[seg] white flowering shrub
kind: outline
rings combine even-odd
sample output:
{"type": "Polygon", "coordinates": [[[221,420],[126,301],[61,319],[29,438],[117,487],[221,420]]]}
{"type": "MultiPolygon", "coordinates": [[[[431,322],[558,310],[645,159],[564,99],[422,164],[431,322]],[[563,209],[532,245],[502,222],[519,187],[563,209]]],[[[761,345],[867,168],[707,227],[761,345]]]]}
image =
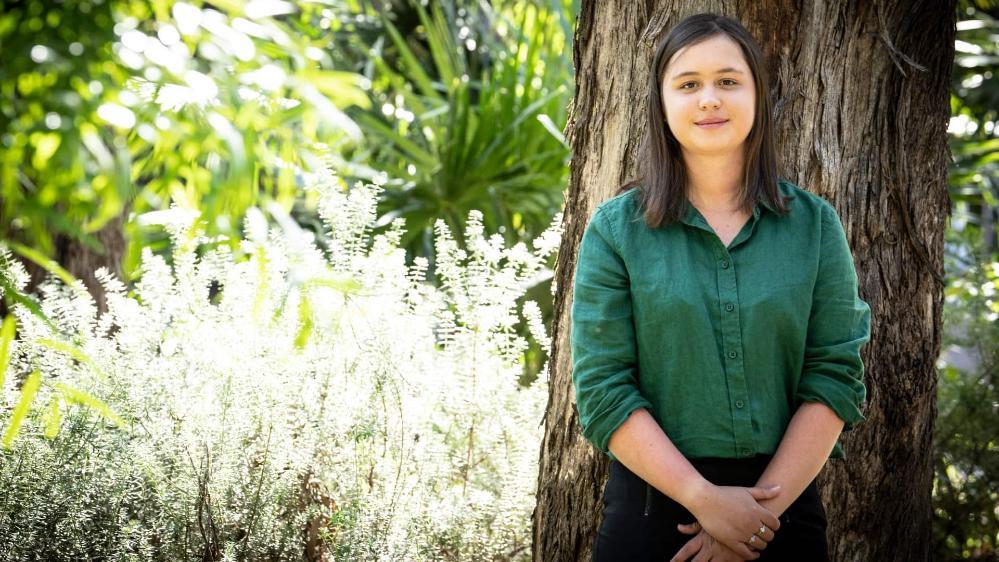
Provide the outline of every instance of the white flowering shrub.
{"type": "MultiPolygon", "coordinates": [[[[517,384],[525,342],[514,329],[522,318],[539,342],[548,342],[536,303],[517,308],[517,300],[540,273],[559,242],[558,221],[531,246],[504,247],[501,236],[484,234],[480,215],[472,213],[463,250],[442,224],[436,229],[438,288],[425,281],[428,264],[419,258],[408,268],[399,243],[404,227],[396,221],[385,235],[371,236],[379,187],[359,184],[349,191],[333,176],[317,179],[326,234],[323,246],[280,214],[272,227],[260,212],[250,214],[239,248],[202,237],[192,217],[176,210],[147,217],[166,225],[173,241],[172,264],[146,250],[140,278],[131,290],[102,270],[98,276],[107,292],[108,311],[99,317],[87,292],[48,280],[38,302],[59,331],[58,335],[20,305],[14,308],[21,336],[12,343],[9,375],[0,395],[0,423],[5,423],[20,396],[17,382],[36,369],[43,377],[30,414],[11,448],[0,455],[0,560],[517,560],[530,558],[529,518],[533,507],[542,416],[548,388],[545,374],[527,388],[517,384]],[[121,429],[98,410],[67,401],[57,388],[75,388],[108,404],[126,423],[121,429]],[[75,344],[90,361],[38,342],[54,339],[75,344]]],[[[8,276],[19,289],[25,280],[14,264],[8,276]]]]}

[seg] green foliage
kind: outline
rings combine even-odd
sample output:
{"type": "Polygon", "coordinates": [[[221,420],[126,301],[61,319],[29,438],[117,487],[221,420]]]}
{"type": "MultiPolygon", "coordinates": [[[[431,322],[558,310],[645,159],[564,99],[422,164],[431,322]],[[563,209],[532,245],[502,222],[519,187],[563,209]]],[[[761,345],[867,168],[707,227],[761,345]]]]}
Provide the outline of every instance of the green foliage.
{"type": "MultiPolygon", "coordinates": [[[[411,0],[397,0],[375,10],[369,8],[337,36],[345,64],[371,79],[371,107],[367,112],[355,107],[348,111],[366,133],[365,141],[337,168],[344,177],[376,182],[385,187],[378,208],[382,229],[399,217],[406,221],[407,231],[403,243],[410,259],[425,255],[434,265],[433,224],[442,219],[456,233],[463,233],[469,210],[482,211],[485,227],[502,234],[509,244],[538,235],[561,208],[568,175],[569,150],[563,135],[574,79],[569,47],[578,1],[556,0],[542,3],[509,1],[478,3],[453,0],[424,4],[411,0]]],[[[536,279],[527,297],[539,302],[545,324],[550,326],[553,314],[550,277],[536,279]]],[[[535,379],[548,356],[534,339],[525,353],[525,383],[535,379]]],[[[525,336],[528,328],[521,324],[517,329],[525,336]]]]}
{"type": "MultiPolygon", "coordinates": [[[[323,49],[321,22],[337,16],[321,3],[215,2],[203,5],[165,0],[77,0],[54,4],[31,0],[6,7],[0,17],[0,46],[6,61],[0,69],[0,174],[0,214],[11,219],[0,224],[0,238],[16,239],[48,256],[53,252],[54,233],[63,234],[101,250],[93,233],[124,212],[142,213],[175,204],[203,212],[210,233],[234,234],[247,208],[274,200],[289,210],[297,196],[302,172],[322,169],[322,154],[357,141],[360,131],[338,108],[368,103],[360,76],[331,69],[333,59],[323,49]]],[[[124,271],[133,273],[143,246],[162,247],[163,233],[134,221],[127,224],[129,247],[124,271]]]]}
{"type": "MultiPolygon", "coordinates": [[[[959,11],[959,17],[951,99],[952,119],[950,126],[952,162],[949,168],[949,180],[952,201],[955,205],[955,216],[963,227],[964,223],[977,230],[984,214],[994,214],[999,204],[999,139],[996,135],[996,128],[999,121],[999,47],[995,44],[999,33],[999,21],[993,16],[970,5],[963,5],[959,11]]],[[[995,218],[986,221],[984,236],[993,236],[995,218]]]]}
{"type": "Polygon", "coordinates": [[[20,398],[11,414],[7,428],[3,433],[2,443],[5,448],[10,448],[11,444],[16,436],[31,406],[40,385],[41,375],[39,371],[35,370],[27,378],[21,388],[20,398]]]}
{"type": "Polygon", "coordinates": [[[969,253],[967,268],[962,270],[956,260],[952,260],[952,271],[956,270],[946,291],[944,355],[941,360],[938,403],[939,413],[935,429],[934,490],[934,547],[937,560],[993,559],[999,552],[999,412],[999,264],[983,254],[980,245],[969,253]]]}
{"type": "MultiPolygon", "coordinates": [[[[33,365],[30,373],[20,383],[18,400],[12,411],[0,443],[6,449],[10,449],[35,402],[35,398],[42,385],[50,385],[54,389],[45,418],[45,437],[52,439],[58,434],[63,412],[62,404],[83,406],[97,413],[120,428],[127,428],[128,423],[103,401],[88,393],[60,382],[52,382],[42,377],[45,365],[33,365]]],[[[0,296],[15,311],[25,311],[38,319],[51,337],[35,338],[35,344],[64,355],[80,365],[89,367],[91,373],[101,380],[107,381],[107,377],[88,354],[72,341],[74,335],[61,332],[43,311],[37,300],[20,292],[26,276],[19,264],[12,264],[11,257],[4,244],[0,244],[0,296]]],[[[11,358],[16,344],[17,326],[14,314],[4,317],[0,326],[0,396],[4,391],[11,358]]],[[[51,260],[47,259],[28,248],[13,244],[24,255],[35,261],[78,294],[84,292],[81,283],[51,260]]],[[[0,428],[5,420],[0,416],[0,428]]]]}
{"type": "Polygon", "coordinates": [[[386,188],[379,206],[382,225],[399,216],[406,220],[407,233],[403,243],[412,255],[433,256],[432,225],[440,218],[455,232],[464,232],[464,219],[472,209],[482,211],[486,228],[502,232],[509,243],[531,238],[544,230],[561,205],[568,169],[568,147],[562,135],[571,96],[572,70],[566,25],[572,5],[558,1],[545,5],[526,3],[498,3],[495,11],[486,8],[455,18],[453,3],[430,3],[429,11],[417,2],[410,2],[419,19],[415,37],[404,36],[389,17],[380,15],[386,36],[368,46],[372,54],[365,73],[373,82],[371,111],[350,111],[372,142],[366,146],[371,167],[384,173],[380,179],[386,188]],[[486,20],[493,33],[473,36],[470,28],[460,22],[476,16],[486,20]]]}
{"type": "MultiPolygon", "coordinates": [[[[0,239],[15,233],[46,253],[52,250],[51,230],[68,233],[94,247],[100,244],[89,234],[109,219],[109,210],[119,206],[128,193],[127,157],[121,144],[99,139],[95,125],[97,109],[114,84],[122,84],[129,75],[113,58],[113,3],[79,0],[53,4],[36,0],[24,2],[4,2],[0,15],[0,49],[4,54],[4,64],[0,66],[0,214],[7,219],[0,225],[0,239]],[[77,23],[86,22],[86,33],[80,33],[77,23]]],[[[148,6],[137,4],[137,15],[147,14],[148,6]]]]}
{"type": "Polygon", "coordinates": [[[15,335],[16,322],[14,316],[8,316],[3,319],[0,329],[0,388],[2,388],[6,378],[7,371],[10,361],[10,345],[15,335]]]}
{"type": "Polygon", "coordinates": [[[950,145],[953,158],[949,171],[952,212],[946,239],[945,252],[948,283],[945,292],[943,352],[939,362],[937,417],[934,438],[933,535],[933,558],[941,560],[996,560],[999,555],[999,384],[999,304],[996,293],[999,276],[999,250],[995,242],[997,201],[999,194],[999,148],[996,135],[999,101],[999,44],[995,41],[999,30],[993,0],[960,1],[958,8],[958,29],[952,91],[952,111],[950,145]]]}

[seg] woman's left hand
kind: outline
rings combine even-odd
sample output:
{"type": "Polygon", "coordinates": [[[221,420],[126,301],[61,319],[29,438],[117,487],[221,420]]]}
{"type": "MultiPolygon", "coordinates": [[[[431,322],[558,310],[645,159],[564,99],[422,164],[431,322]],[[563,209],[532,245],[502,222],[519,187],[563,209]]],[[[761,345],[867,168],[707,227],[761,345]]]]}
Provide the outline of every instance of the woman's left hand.
{"type": "Polygon", "coordinates": [[[697,522],[687,525],[678,525],[678,529],[685,534],[697,534],[690,540],[671,558],[669,562],[685,562],[693,556],[692,562],[744,562],[743,557],[716,540],[701,528],[702,527],[697,522]]]}

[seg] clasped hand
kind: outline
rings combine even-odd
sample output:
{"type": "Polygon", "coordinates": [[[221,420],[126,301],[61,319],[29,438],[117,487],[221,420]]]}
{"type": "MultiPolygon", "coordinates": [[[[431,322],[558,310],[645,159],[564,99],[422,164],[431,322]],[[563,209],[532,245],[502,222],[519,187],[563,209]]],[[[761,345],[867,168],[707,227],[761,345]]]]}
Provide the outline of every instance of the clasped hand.
{"type": "Polygon", "coordinates": [[[759,504],[759,500],[771,499],[779,495],[779,486],[767,488],[755,487],[717,486],[711,485],[689,509],[698,521],[690,525],[679,525],[680,531],[689,534],[696,534],[670,561],[682,562],[697,554],[696,560],[754,560],[760,556],[758,550],[763,550],[774,537],[780,526],[778,518],[770,511],[759,504]]]}

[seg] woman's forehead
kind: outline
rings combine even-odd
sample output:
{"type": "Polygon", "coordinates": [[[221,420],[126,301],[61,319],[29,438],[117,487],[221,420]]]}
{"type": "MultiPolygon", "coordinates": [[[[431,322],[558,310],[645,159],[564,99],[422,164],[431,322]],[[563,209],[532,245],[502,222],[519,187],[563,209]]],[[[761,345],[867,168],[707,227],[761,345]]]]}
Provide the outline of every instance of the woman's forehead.
{"type": "Polygon", "coordinates": [[[730,72],[734,71],[743,72],[750,72],[741,48],[735,41],[725,34],[719,34],[698,42],[684,46],[671,57],[666,66],[666,77],[675,77],[679,75],[730,72]]]}

